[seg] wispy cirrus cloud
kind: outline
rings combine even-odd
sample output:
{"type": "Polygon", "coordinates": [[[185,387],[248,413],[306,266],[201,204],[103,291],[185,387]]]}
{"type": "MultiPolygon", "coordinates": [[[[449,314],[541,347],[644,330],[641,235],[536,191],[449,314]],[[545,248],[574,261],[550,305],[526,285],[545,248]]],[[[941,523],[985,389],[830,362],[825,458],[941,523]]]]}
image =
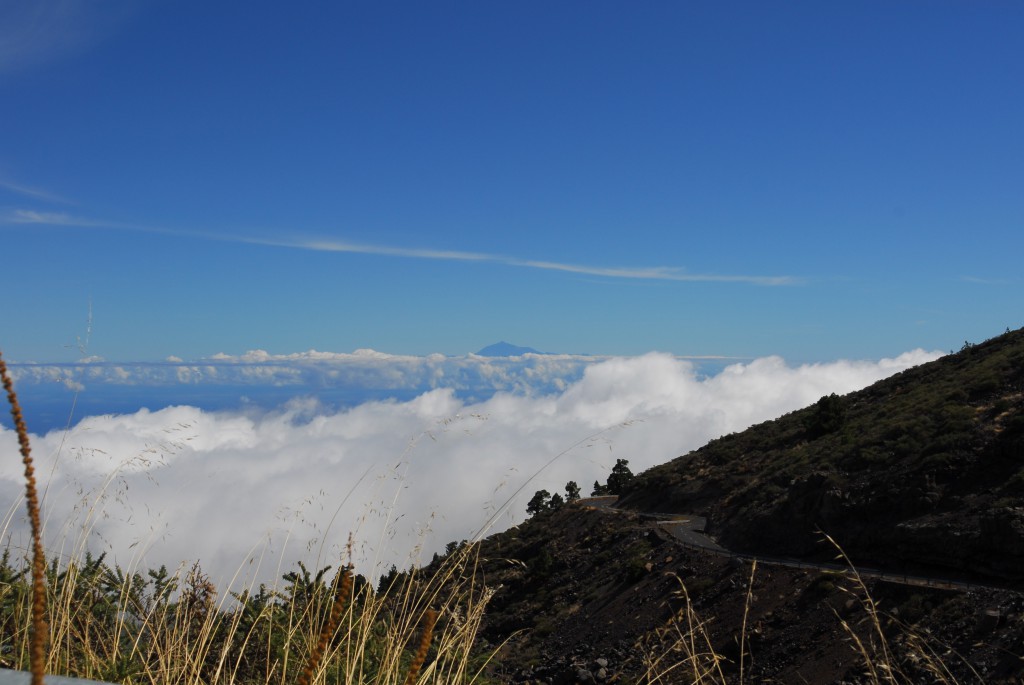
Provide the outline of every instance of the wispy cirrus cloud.
{"type": "Polygon", "coordinates": [[[400,248],[372,245],[364,245],[342,242],[311,240],[307,241],[265,241],[278,246],[325,252],[346,252],[426,259],[435,259],[461,261],[482,261],[502,264],[515,267],[559,271],[576,274],[614,278],[660,280],[691,282],[738,282],[771,286],[797,284],[798,279],[788,276],[731,275],[689,273],[678,267],[604,267],[536,260],[528,260],[492,254],[412,248],[400,248]]]}
{"type": "Polygon", "coordinates": [[[163,228],[91,219],[64,212],[31,210],[27,209],[14,209],[0,215],[0,224],[15,225],[28,225],[100,229],[126,231],[140,233],[163,234],[163,235],[243,242],[250,242],[235,237],[218,235],[192,231],[181,231],[163,228]]]}
{"type": "Polygon", "coordinates": [[[960,280],[964,282],[985,285],[1009,285],[1013,282],[1009,279],[1001,279],[985,278],[967,275],[960,277],[960,280]]]}
{"type": "Polygon", "coordinates": [[[403,258],[450,261],[486,262],[519,268],[555,271],[606,278],[685,282],[743,283],[761,286],[799,285],[801,279],[786,275],[760,275],[692,273],[680,267],[660,266],[599,266],[526,259],[486,253],[366,244],[317,238],[265,237],[174,230],[84,219],[65,213],[38,212],[31,210],[17,209],[0,218],[0,223],[28,225],[43,225],[109,229],[160,234],[319,252],[351,253],[403,258]]]}
{"type": "Polygon", "coordinates": [[[105,228],[116,228],[116,226],[108,223],[92,221],[75,217],[65,212],[42,212],[31,210],[18,209],[7,213],[3,219],[3,223],[14,224],[35,224],[53,226],[63,226],[105,228]]]}
{"type": "Polygon", "coordinates": [[[506,263],[517,266],[615,278],[645,279],[690,282],[736,282],[772,286],[797,284],[799,279],[789,276],[728,275],[720,274],[703,274],[689,273],[678,267],[597,267],[541,261],[525,261],[510,259],[506,263]]]}
{"type": "Polygon", "coordinates": [[[492,255],[460,251],[430,249],[426,248],[408,248],[360,244],[338,241],[311,240],[307,241],[247,240],[245,241],[284,247],[324,252],[340,252],[402,257],[421,259],[448,260],[457,261],[496,261],[496,257],[492,255]]]}
{"type": "Polygon", "coordinates": [[[41,189],[14,182],[8,179],[0,178],[0,189],[6,190],[13,193],[27,197],[52,203],[70,205],[76,204],[75,203],[54,193],[41,189]]]}

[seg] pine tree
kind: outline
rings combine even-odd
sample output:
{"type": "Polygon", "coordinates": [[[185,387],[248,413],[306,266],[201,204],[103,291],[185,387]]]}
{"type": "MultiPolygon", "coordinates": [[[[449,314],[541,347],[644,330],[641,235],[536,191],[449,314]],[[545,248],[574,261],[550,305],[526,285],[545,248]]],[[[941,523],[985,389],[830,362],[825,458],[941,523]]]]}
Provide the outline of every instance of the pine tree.
{"type": "Polygon", "coordinates": [[[526,510],[528,514],[532,516],[541,513],[550,509],[550,493],[546,490],[538,490],[528,503],[526,510]]]}
{"type": "Polygon", "coordinates": [[[627,485],[632,481],[634,477],[628,466],[628,460],[624,459],[617,459],[616,463],[611,472],[607,480],[607,490],[609,494],[617,495],[621,495],[624,491],[627,485]]]}

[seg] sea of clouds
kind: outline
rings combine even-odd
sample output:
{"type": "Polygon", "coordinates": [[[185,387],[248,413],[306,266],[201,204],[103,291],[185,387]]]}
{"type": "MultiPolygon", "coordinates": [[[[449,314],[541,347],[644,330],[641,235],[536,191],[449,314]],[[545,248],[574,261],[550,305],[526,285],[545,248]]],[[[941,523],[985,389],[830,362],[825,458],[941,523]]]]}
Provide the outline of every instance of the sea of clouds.
{"type": "MultiPolygon", "coordinates": [[[[635,473],[695,449],[709,440],[808,405],[827,393],[846,393],[941,355],[915,350],[891,359],[789,365],[777,356],[730,364],[708,376],[693,361],[658,353],[622,359],[537,354],[500,359],[480,357],[397,357],[364,351],[349,355],[322,353],[276,356],[259,353],[186,364],[178,360],[146,367],[97,362],[68,366],[22,364],[14,367],[19,383],[58,382],[88,388],[90,383],[135,385],[186,384],[198,391],[222,383],[294,387],[293,397],[272,407],[249,404],[216,411],[186,404],[96,416],[31,437],[40,485],[45,491],[44,510],[47,548],[68,557],[87,547],[126,568],[176,567],[197,560],[218,584],[274,580],[298,560],[324,566],[350,554],[359,571],[371,577],[395,564],[402,568],[428,558],[450,541],[469,539],[517,524],[525,517],[525,504],[536,490],[561,491],[568,480],[578,481],[585,494],[623,457],[635,473]],[[414,390],[407,399],[375,399],[346,406],[324,402],[318,390],[342,386],[414,390]]],[[[11,547],[26,548],[22,476],[15,433],[0,426],[0,494],[11,506],[0,530],[11,547]]]]}
{"type": "Polygon", "coordinates": [[[526,354],[518,356],[494,357],[472,354],[457,356],[435,354],[424,356],[396,355],[361,348],[351,353],[322,352],[314,350],[291,354],[271,354],[262,350],[254,350],[241,355],[218,354],[191,363],[173,356],[162,362],[140,363],[109,362],[99,357],[89,357],[78,362],[61,364],[24,362],[12,366],[17,382],[32,384],[58,383],[74,390],[81,390],[93,383],[106,386],[191,387],[232,386],[334,388],[425,391],[442,387],[463,391],[547,392],[565,389],[567,380],[578,379],[585,367],[608,358],[583,355],[553,354],[526,354]]]}

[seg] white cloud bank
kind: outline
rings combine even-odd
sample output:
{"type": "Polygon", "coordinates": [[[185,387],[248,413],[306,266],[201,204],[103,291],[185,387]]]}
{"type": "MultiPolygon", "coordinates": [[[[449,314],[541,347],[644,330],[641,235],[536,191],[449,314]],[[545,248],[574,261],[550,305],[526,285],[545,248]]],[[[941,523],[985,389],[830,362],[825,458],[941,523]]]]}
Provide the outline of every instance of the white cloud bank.
{"type": "Polygon", "coordinates": [[[571,382],[579,380],[585,367],[609,358],[583,355],[528,354],[508,357],[486,357],[473,354],[454,356],[435,354],[425,356],[393,355],[365,348],[351,353],[322,352],[315,350],[291,354],[271,354],[262,350],[253,350],[241,355],[218,354],[195,361],[185,361],[174,356],[162,362],[142,363],[109,362],[93,356],[75,363],[9,363],[16,382],[20,384],[63,385],[78,388],[125,386],[162,387],[195,387],[200,393],[203,386],[250,386],[260,388],[294,388],[312,392],[329,389],[350,389],[420,392],[441,388],[453,389],[464,395],[488,396],[497,391],[537,394],[563,391],[571,382]]]}
{"type": "MultiPolygon", "coordinates": [[[[658,352],[635,358],[615,358],[591,365],[563,391],[542,396],[501,392],[477,404],[459,400],[450,388],[433,389],[408,402],[368,402],[344,411],[327,412],[312,399],[296,399],[273,412],[207,412],[188,406],[85,419],[67,434],[57,431],[33,439],[38,474],[46,490],[45,509],[47,545],[52,549],[81,538],[74,526],[87,526],[92,550],[108,549],[119,564],[174,565],[197,558],[219,583],[236,573],[269,581],[280,574],[275,561],[284,549],[288,562],[335,563],[351,531],[355,537],[356,564],[367,575],[394,562],[404,567],[419,544],[427,556],[449,541],[473,537],[493,516],[495,529],[521,521],[526,502],[537,488],[557,492],[572,478],[588,493],[593,480],[604,480],[616,458],[627,458],[635,473],[698,447],[711,439],[812,403],[824,394],[850,392],[904,369],[937,358],[941,354],[918,350],[878,362],[847,361],[791,367],[775,356],[731,366],[713,377],[700,378],[691,363],[658,352]],[[503,506],[521,486],[522,491],[502,514],[503,506]]],[[[23,487],[13,431],[0,429],[0,492],[15,503],[23,487]]],[[[20,508],[6,530],[16,545],[24,544],[24,525],[20,508]]]]}

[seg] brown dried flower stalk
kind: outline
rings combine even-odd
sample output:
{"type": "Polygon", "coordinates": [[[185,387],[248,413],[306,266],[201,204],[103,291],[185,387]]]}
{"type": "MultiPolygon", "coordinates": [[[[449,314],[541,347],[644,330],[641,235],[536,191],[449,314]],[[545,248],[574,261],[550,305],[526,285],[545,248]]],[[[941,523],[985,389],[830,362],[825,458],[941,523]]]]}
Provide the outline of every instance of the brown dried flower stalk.
{"type": "Polygon", "coordinates": [[[339,571],[339,577],[336,581],[336,591],[329,619],[322,629],[318,641],[310,655],[305,668],[298,678],[297,685],[310,685],[310,684],[331,639],[338,627],[352,587],[353,579],[350,567],[344,566],[339,571]]]}
{"type": "Polygon", "coordinates": [[[47,627],[45,619],[45,591],[44,584],[45,562],[41,539],[41,521],[39,503],[28,435],[14,388],[5,363],[0,352],[0,376],[10,404],[25,469],[26,489],[26,501],[30,520],[33,545],[32,576],[32,611],[30,637],[30,666],[32,674],[32,685],[43,685],[43,678],[45,670],[47,627]]]}
{"type": "Polygon", "coordinates": [[[418,649],[405,680],[405,685],[413,685],[415,682],[424,663],[432,640],[433,631],[438,615],[437,611],[432,609],[428,609],[425,614],[423,631],[418,649]]]}

